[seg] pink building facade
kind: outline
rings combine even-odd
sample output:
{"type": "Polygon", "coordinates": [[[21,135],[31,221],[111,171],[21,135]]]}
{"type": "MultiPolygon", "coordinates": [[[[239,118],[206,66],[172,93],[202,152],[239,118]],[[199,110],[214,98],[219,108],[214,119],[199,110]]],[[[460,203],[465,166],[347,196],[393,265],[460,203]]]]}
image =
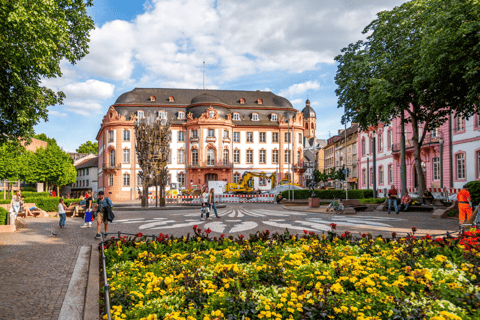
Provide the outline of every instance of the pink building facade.
{"type": "MultiPolygon", "coordinates": [[[[380,124],[365,131],[359,132],[358,140],[359,146],[359,188],[364,189],[373,189],[373,170],[376,170],[376,185],[381,197],[384,190],[393,184],[399,191],[401,187],[400,162],[400,142],[401,134],[400,117],[392,120],[389,125],[380,124]],[[374,136],[376,141],[376,169],[373,168],[373,159],[372,140],[374,136]]],[[[425,139],[421,151],[422,167],[426,180],[426,188],[453,188],[451,149],[451,136],[449,132],[450,124],[449,120],[435,130],[426,133],[425,139]]],[[[406,138],[406,184],[408,189],[418,188],[418,184],[415,171],[412,137],[412,127],[409,122],[405,128],[406,138]]],[[[423,125],[418,133],[423,134],[423,125]]],[[[478,156],[480,160],[480,148],[478,156]]]]}

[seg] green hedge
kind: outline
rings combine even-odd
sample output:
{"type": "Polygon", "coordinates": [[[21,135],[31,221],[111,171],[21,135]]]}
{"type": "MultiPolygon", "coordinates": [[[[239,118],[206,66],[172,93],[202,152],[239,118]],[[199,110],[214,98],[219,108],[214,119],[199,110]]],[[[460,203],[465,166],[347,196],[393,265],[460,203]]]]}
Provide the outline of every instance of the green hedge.
{"type": "Polygon", "coordinates": [[[0,207],[0,225],[6,225],[8,213],[8,211],[2,207],[0,207]]]}
{"type": "Polygon", "coordinates": [[[22,190],[22,194],[24,192],[34,192],[36,193],[37,191],[35,187],[34,187],[26,186],[28,187],[24,187],[22,190]]]}
{"type": "Polygon", "coordinates": [[[373,190],[371,189],[362,189],[362,190],[364,194],[364,198],[373,198],[373,190]]]}
{"type": "MultiPolygon", "coordinates": [[[[315,190],[315,195],[316,193],[317,198],[324,199],[332,199],[336,198],[345,199],[346,195],[345,190],[315,190]]],[[[309,189],[304,189],[300,190],[294,190],[294,199],[307,199],[311,197],[312,191],[309,189]]],[[[364,194],[363,190],[358,190],[354,189],[348,191],[348,195],[349,199],[364,199],[364,194]]],[[[282,196],[288,199],[289,195],[289,191],[291,193],[293,192],[287,190],[282,192],[282,196]]]]}
{"type": "MultiPolygon", "coordinates": [[[[24,203],[35,203],[36,207],[48,212],[58,212],[58,208],[59,200],[61,198],[45,197],[41,197],[37,198],[26,198],[24,199],[24,203]]],[[[65,204],[68,206],[72,203],[74,202],[78,202],[81,200],[79,199],[64,199],[65,204]]],[[[4,199],[0,200],[0,204],[8,204],[12,201],[10,200],[2,200],[4,199]]]]}
{"type": "Polygon", "coordinates": [[[365,204],[380,204],[384,202],[388,198],[369,198],[367,199],[360,199],[360,203],[365,204]]]}
{"type": "MultiPolygon", "coordinates": [[[[31,198],[36,197],[34,198],[45,197],[50,197],[49,193],[47,192],[33,192],[27,191],[23,192],[22,190],[21,194],[26,198],[31,198]]],[[[3,200],[4,195],[4,191],[1,191],[0,194],[0,200],[3,200]]],[[[11,199],[11,192],[8,192],[6,196],[6,197],[11,199]]]]}
{"type": "Polygon", "coordinates": [[[472,202],[473,205],[475,206],[479,204],[480,202],[480,181],[472,181],[468,183],[469,192],[471,196],[472,202]]]}

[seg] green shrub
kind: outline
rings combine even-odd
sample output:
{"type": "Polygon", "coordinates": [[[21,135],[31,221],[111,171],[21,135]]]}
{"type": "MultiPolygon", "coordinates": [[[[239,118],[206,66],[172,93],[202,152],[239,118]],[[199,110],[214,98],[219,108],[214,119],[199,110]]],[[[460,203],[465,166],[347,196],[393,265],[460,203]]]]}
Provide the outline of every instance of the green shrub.
{"type": "MultiPolygon", "coordinates": [[[[50,197],[49,193],[47,192],[35,192],[27,191],[23,192],[22,190],[21,194],[26,198],[36,197],[34,198],[43,197],[50,197]]],[[[4,191],[1,191],[0,194],[0,199],[3,200],[4,195],[4,191]]],[[[6,196],[6,198],[11,199],[11,194],[9,191],[6,196]]]]}
{"type": "Polygon", "coordinates": [[[467,184],[469,189],[469,193],[470,193],[472,201],[472,204],[476,206],[477,205],[480,203],[480,181],[472,181],[467,184]]]}
{"type": "Polygon", "coordinates": [[[370,198],[368,199],[359,199],[360,203],[365,204],[380,204],[384,202],[388,198],[370,198]]]}
{"type": "MultiPolygon", "coordinates": [[[[322,199],[332,199],[337,198],[344,199],[346,198],[346,194],[345,190],[340,189],[336,190],[333,189],[329,190],[315,190],[316,197],[322,199]]],[[[307,199],[311,197],[312,191],[309,189],[303,189],[301,190],[294,190],[294,198],[298,200],[303,199],[307,199]]],[[[349,199],[364,199],[364,194],[363,190],[358,190],[354,189],[348,191],[348,195],[349,199]]],[[[289,192],[288,190],[282,192],[282,196],[287,199],[289,198],[289,192]]]]}
{"type": "Polygon", "coordinates": [[[2,207],[0,207],[0,225],[6,225],[7,219],[8,214],[9,214],[7,210],[2,207]]]}
{"type": "Polygon", "coordinates": [[[362,189],[362,190],[364,193],[364,198],[373,198],[373,190],[371,189],[362,189]]]}
{"type": "Polygon", "coordinates": [[[22,190],[22,194],[24,192],[33,192],[37,193],[37,191],[35,187],[27,186],[28,187],[24,187],[22,190]]]}
{"type": "MultiPolygon", "coordinates": [[[[24,199],[24,203],[35,203],[36,207],[48,212],[56,212],[58,211],[58,207],[59,199],[61,198],[45,197],[30,197],[24,199]]],[[[72,203],[81,201],[79,200],[81,199],[64,199],[65,204],[68,206],[72,203]]],[[[7,200],[0,199],[0,204],[10,204],[11,200],[7,199],[7,200]]]]}
{"type": "Polygon", "coordinates": [[[351,189],[353,190],[348,190],[348,198],[351,199],[363,199],[365,198],[363,190],[351,189]]]}

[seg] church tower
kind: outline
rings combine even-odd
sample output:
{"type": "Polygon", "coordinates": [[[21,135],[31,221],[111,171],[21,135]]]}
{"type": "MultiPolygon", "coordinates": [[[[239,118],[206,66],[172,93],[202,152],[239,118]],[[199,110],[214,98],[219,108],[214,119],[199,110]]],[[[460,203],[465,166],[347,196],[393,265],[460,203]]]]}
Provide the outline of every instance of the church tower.
{"type": "Polygon", "coordinates": [[[306,139],[315,138],[316,138],[316,116],[315,111],[311,108],[310,104],[310,100],[307,99],[305,108],[302,110],[304,121],[304,135],[306,139]]]}

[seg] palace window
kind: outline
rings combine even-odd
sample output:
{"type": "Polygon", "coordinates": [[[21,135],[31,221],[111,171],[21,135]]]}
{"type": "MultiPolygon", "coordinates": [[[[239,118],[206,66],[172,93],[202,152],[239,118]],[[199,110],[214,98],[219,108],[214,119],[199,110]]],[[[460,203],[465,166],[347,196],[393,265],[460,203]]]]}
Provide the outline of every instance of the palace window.
{"type": "Polygon", "coordinates": [[[140,174],[137,174],[137,186],[142,186],[142,180],[140,174]]]}
{"type": "Polygon", "coordinates": [[[115,167],[115,150],[112,150],[110,153],[110,165],[111,167],[115,167]]]}
{"type": "Polygon", "coordinates": [[[259,118],[257,113],[253,113],[252,116],[252,121],[259,121],[259,118]]]}
{"type": "Polygon", "coordinates": [[[433,180],[440,180],[440,158],[438,157],[436,157],[432,159],[433,169],[433,180]]]}
{"type": "Polygon", "coordinates": [[[179,149],[178,152],[178,163],[180,164],[184,164],[185,162],[185,150],[183,149],[179,149]]]}
{"type": "Polygon", "coordinates": [[[272,153],[272,162],[273,164],[277,164],[278,162],[278,150],[273,150],[272,153]]]}
{"type": "Polygon", "coordinates": [[[245,99],[244,98],[240,98],[240,104],[245,104],[245,99]]]}
{"type": "Polygon", "coordinates": [[[290,133],[288,132],[286,132],[284,138],[284,142],[286,143],[290,143],[291,141],[290,137],[290,133]]]}
{"type": "Polygon", "coordinates": [[[185,174],[181,173],[178,176],[178,182],[182,187],[185,186],[185,174]]]}
{"type": "Polygon", "coordinates": [[[393,135],[392,130],[388,130],[387,135],[387,137],[388,149],[392,149],[393,139],[393,135]]]}
{"type": "Polygon", "coordinates": [[[109,186],[113,186],[114,181],[113,180],[113,174],[110,174],[109,177],[109,186]]]}
{"type": "Polygon", "coordinates": [[[228,130],[224,130],[223,133],[223,138],[225,139],[229,139],[229,131],[228,130]]]}
{"type": "Polygon", "coordinates": [[[457,175],[457,179],[465,179],[465,155],[464,153],[460,153],[456,155],[456,163],[457,175]]]}
{"type": "Polygon", "coordinates": [[[433,138],[437,138],[439,135],[439,129],[438,127],[434,129],[431,131],[431,137],[433,138]]]}
{"type": "Polygon", "coordinates": [[[167,119],[167,113],[164,111],[158,111],[157,115],[158,119],[164,120],[162,119],[167,119]]]}
{"type": "Polygon", "coordinates": [[[175,100],[173,96],[169,96],[169,102],[174,102],[175,100]]]}
{"type": "Polygon", "coordinates": [[[272,135],[272,143],[278,143],[278,134],[277,132],[273,132],[272,135]]]}
{"type": "Polygon", "coordinates": [[[455,119],[455,131],[463,131],[465,129],[464,124],[464,118],[459,116],[456,116],[455,119]]]}
{"type": "Polygon", "coordinates": [[[299,150],[297,153],[297,164],[300,164],[301,157],[301,153],[299,150]]]}
{"type": "Polygon", "coordinates": [[[185,132],[183,131],[179,131],[178,134],[178,141],[180,142],[184,142],[185,140],[185,132]]]}
{"type": "Polygon", "coordinates": [[[388,165],[388,180],[389,184],[393,184],[393,165],[388,165]]]}
{"type": "Polygon", "coordinates": [[[193,149],[192,152],[192,165],[198,165],[198,149],[193,149]]]}
{"type": "Polygon", "coordinates": [[[137,118],[140,119],[145,118],[144,113],[144,111],[137,111],[137,118]]]}
{"type": "Polygon", "coordinates": [[[257,103],[259,104],[263,104],[263,100],[261,99],[257,99],[257,103]]]}
{"type": "Polygon", "coordinates": [[[185,112],[181,111],[179,112],[178,113],[178,119],[182,120],[185,119],[185,112]]]}
{"type": "Polygon", "coordinates": [[[384,171],[383,166],[380,166],[379,169],[379,184],[382,185],[384,184],[384,171]]]}
{"type": "Polygon", "coordinates": [[[198,138],[198,130],[192,130],[192,138],[198,138]]]}
{"type": "Polygon", "coordinates": [[[234,163],[239,164],[240,162],[240,150],[234,150],[234,163]]]}
{"type": "Polygon", "coordinates": [[[287,163],[287,164],[291,162],[291,151],[289,150],[285,150],[285,163],[287,163]]]}
{"type": "Polygon", "coordinates": [[[298,143],[301,144],[303,143],[302,138],[302,134],[300,133],[298,133],[298,143]]]}
{"type": "Polygon", "coordinates": [[[124,174],[123,175],[123,186],[130,186],[130,174],[126,173],[124,174]]]}
{"type": "Polygon", "coordinates": [[[229,161],[229,151],[228,149],[224,149],[223,154],[223,163],[224,165],[228,165],[229,161]]]}
{"type": "Polygon", "coordinates": [[[265,143],[266,141],[266,133],[264,132],[260,132],[259,134],[259,138],[261,143],[265,143]]]}
{"type": "Polygon", "coordinates": [[[271,121],[277,121],[277,117],[278,118],[277,114],[271,114],[271,121]]]}
{"type": "Polygon", "coordinates": [[[260,150],[259,155],[259,162],[263,164],[267,163],[266,162],[266,150],[260,150]]]}
{"type": "Polygon", "coordinates": [[[214,165],[215,163],[215,150],[213,149],[207,149],[207,165],[214,165]]]}
{"type": "Polygon", "coordinates": [[[215,130],[213,129],[208,129],[208,137],[212,138],[210,137],[215,137],[215,130]]]}
{"type": "Polygon", "coordinates": [[[250,164],[253,163],[253,150],[247,150],[246,153],[246,163],[250,164]]]}
{"type": "Polygon", "coordinates": [[[130,141],[130,131],[128,130],[124,130],[123,133],[123,140],[126,141],[130,141]]]}
{"type": "Polygon", "coordinates": [[[108,131],[108,142],[114,142],[114,131],[108,131]]]}
{"type": "Polygon", "coordinates": [[[365,138],[362,138],[362,156],[365,156],[366,154],[366,143],[365,138]]]}
{"type": "Polygon", "coordinates": [[[234,176],[234,183],[238,184],[240,180],[240,175],[239,173],[235,173],[234,176]]]}
{"type": "Polygon", "coordinates": [[[362,180],[364,187],[366,184],[366,169],[363,169],[362,172],[362,180]]]}
{"type": "Polygon", "coordinates": [[[253,143],[253,132],[247,132],[247,143],[253,143]]]}
{"type": "Polygon", "coordinates": [[[240,133],[238,132],[234,132],[233,135],[233,141],[237,143],[241,142],[240,141],[240,133]]]}
{"type": "Polygon", "coordinates": [[[384,135],[380,134],[378,136],[378,151],[381,152],[383,151],[383,136],[384,135]]]}
{"type": "Polygon", "coordinates": [[[236,121],[240,121],[240,114],[238,113],[234,113],[233,116],[233,120],[236,121]]]}
{"type": "Polygon", "coordinates": [[[130,163],[130,149],[123,149],[123,163],[130,163]]]}

